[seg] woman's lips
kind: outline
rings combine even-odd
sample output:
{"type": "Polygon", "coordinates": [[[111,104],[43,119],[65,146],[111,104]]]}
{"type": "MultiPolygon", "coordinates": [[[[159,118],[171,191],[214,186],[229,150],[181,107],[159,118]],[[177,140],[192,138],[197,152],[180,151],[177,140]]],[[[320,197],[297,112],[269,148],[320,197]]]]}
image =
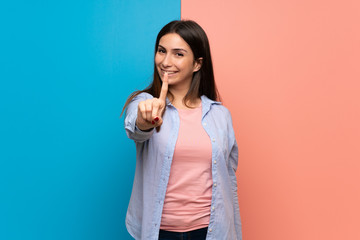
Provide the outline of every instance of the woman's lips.
{"type": "Polygon", "coordinates": [[[171,71],[161,70],[162,74],[163,77],[165,73],[168,73],[168,76],[171,76],[177,73],[177,71],[171,71]]]}

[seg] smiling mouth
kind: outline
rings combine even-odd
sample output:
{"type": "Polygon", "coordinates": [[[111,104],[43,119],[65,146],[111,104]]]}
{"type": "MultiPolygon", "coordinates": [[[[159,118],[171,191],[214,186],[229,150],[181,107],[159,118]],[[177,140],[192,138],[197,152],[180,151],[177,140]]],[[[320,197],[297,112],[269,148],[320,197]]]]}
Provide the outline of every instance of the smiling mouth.
{"type": "Polygon", "coordinates": [[[169,76],[174,74],[178,72],[176,71],[170,71],[162,70],[161,68],[161,74],[164,75],[166,73],[168,73],[169,76]]]}

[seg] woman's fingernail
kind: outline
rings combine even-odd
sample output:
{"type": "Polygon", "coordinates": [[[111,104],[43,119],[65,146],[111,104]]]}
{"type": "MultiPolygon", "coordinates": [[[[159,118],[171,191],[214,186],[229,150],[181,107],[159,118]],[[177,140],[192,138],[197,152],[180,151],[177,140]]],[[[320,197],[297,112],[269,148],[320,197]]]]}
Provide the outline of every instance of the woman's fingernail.
{"type": "Polygon", "coordinates": [[[155,121],[152,121],[152,124],[155,125],[155,121]]]}
{"type": "Polygon", "coordinates": [[[153,120],[157,122],[159,119],[158,117],[154,117],[156,118],[153,120]]]}

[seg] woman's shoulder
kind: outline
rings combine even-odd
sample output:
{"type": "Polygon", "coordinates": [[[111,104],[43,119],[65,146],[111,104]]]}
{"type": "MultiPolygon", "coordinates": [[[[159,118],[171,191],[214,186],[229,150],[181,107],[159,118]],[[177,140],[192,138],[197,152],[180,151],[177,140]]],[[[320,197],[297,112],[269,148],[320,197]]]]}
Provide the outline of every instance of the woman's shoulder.
{"type": "Polygon", "coordinates": [[[222,103],[218,102],[216,103],[218,104],[213,104],[212,107],[216,112],[221,114],[227,116],[231,117],[231,114],[228,108],[223,105],[222,103]]]}
{"type": "Polygon", "coordinates": [[[210,112],[211,112],[216,115],[217,115],[228,118],[226,117],[229,117],[231,120],[231,115],[229,110],[221,102],[214,100],[213,100],[209,98],[205,95],[203,95],[202,97],[201,95],[202,102],[205,106],[209,106],[210,112]]]}
{"type": "Polygon", "coordinates": [[[152,95],[146,92],[142,92],[138,94],[131,100],[134,101],[143,101],[148,99],[152,99],[153,97],[152,95]]]}

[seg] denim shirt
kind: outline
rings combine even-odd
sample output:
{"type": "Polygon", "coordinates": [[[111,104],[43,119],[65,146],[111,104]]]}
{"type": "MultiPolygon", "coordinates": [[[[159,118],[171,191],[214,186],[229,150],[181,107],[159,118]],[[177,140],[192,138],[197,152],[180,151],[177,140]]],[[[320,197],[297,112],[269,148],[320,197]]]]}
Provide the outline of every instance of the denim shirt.
{"type": "MultiPolygon", "coordinates": [[[[180,122],[177,109],[166,99],[166,106],[163,116],[163,123],[158,132],[155,128],[148,132],[139,130],[135,125],[139,102],[154,97],[147,93],[141,93],[133,99],[127,108],[125,119],[125,129],[128,137],[136,143],[136,168],[132,192],[126,216],[126,226],[129,233],[137,240],[158,240],[163,206],[169,178],[171,165],[178,134],[180,122]]],[[[233,128],[230,112],[220,103],[211,100],[205,96],[202,96],[202,125],[211,140],[212,150],[212,178],[213,182],[210,219],[206,240],[242,240],[242,233],[237,193],[236,171],[238,163],[238,149],[233,128]]]]}

